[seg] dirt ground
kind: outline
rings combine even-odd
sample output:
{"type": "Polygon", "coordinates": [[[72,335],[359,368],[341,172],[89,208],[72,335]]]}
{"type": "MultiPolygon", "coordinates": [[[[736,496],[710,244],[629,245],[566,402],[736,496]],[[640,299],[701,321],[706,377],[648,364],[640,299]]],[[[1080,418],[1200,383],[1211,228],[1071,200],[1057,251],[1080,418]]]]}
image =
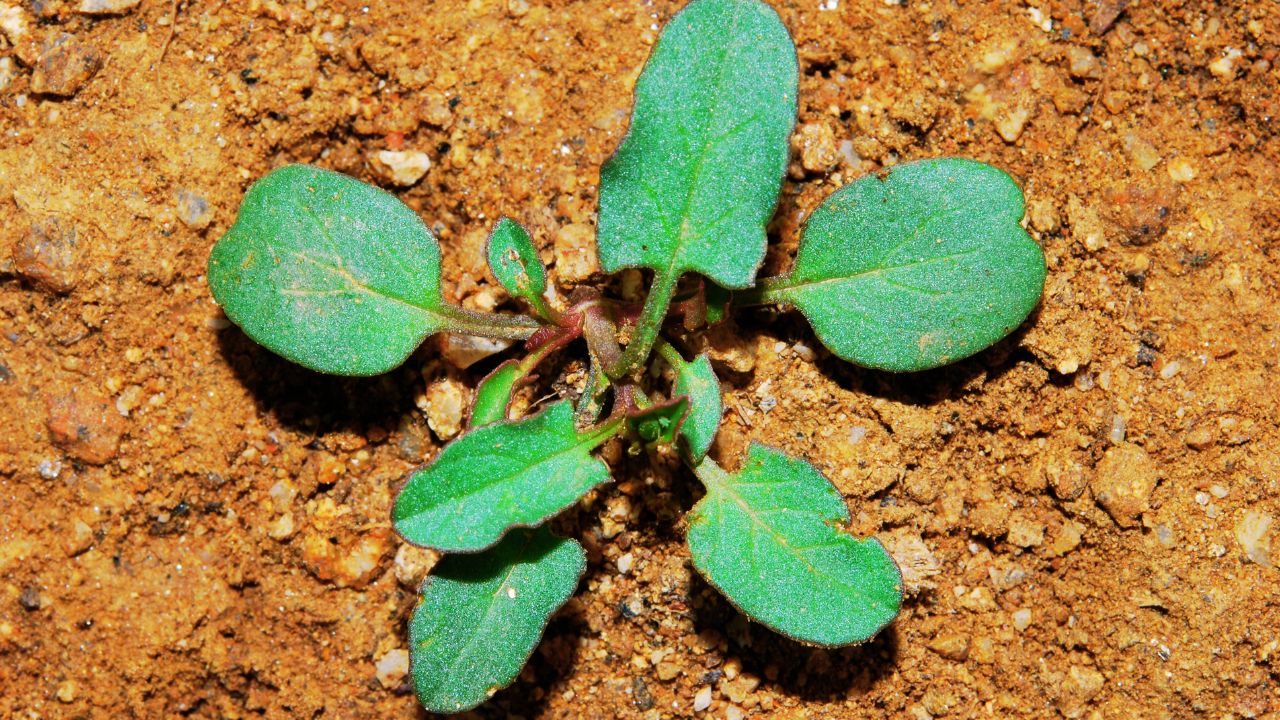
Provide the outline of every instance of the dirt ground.
{"type": "MultiPolygon", "coordinates": [[[[902,160],[958,154],[998,165],[1019,179],[1050,268],[1043,305],[1017,335],[949,369],[902,377],[856,369],[828,355],[796,313],[745,312],[709,341],[728,394],[716,454],[731,466],[751,438],[815,461],[848,497],[858,533],[880,536],[906,567],[910,595],[898,620],[867,646],[833,651],[803,648],[746,621],[690,570],[680,519],[698,495],[693,477],[672,465],[612,453],[615,481],[561,521],[589,547],[589,573],[516,684],[476,715],[529,718],[1280,718],[1280,549],[1271,550],[1280,508],[1280,271],[1279,4],[1270,2],[1016,0],[808,0],[774,3],[797,40],[802,72],[796,155],[775,224],[767,271],[786,269],[805,213],[851,178],[902,160]]],[[[433,392],[465,394],[492,361],[458,371],[426,348],[389,376],[354,381],[312,374],[257,348],[223,317],[205,286],[205,260],[251,182],[282,162],[315,162],[397,190],[441,237],[447,293],[474,306],[503,301],[482,265],[483,235],[501,213],[527,223],[561,283],[586,274],[599,167],[625,132],[632,83],[675,2],[480,0],[467,2],[0,0],[0,689],[0,718],[383,718],[421,715],[403,675],[406,619],[432,557],[401,545],[390,529],[389,503],[407,471],[437,453],[451,418],[426,418],[433,392]],[[432,164],[420,182],[399,187],[381,151],[425,152],[432,164]]]]}

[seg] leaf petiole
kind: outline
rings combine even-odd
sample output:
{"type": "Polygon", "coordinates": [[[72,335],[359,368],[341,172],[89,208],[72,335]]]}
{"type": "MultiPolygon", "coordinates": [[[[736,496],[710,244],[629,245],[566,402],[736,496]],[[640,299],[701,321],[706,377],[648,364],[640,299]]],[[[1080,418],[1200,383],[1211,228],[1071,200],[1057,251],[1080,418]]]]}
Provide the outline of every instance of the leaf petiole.
{"type": "Polygon", "coordinates": [[[529,317],[517,315],[507,315],[470,310],[454,305],[446,305],[433,311],[448,323],[441,331],[489,338],[519,341],[526,340],[542,327],[541,323],[529,317]]]}
{"type": "Polygon", "coordinates": [[[671,302],[679,275],[677,272],[659,270],[655,275],[643,308],[634,328],[632,338],[616,362],[606,365],[605,369],[609,377],[617,379],[628,374],[646,360],[652,349],[671,302]]]}
{"type": "Polygon", "coordinates": [[[789,276],[779,276],[757,280],[754,286],[741,290],[732,290],[732,301],[735,306],[743,307],[770,304],[786,304],[785,292],[789,276]]]}

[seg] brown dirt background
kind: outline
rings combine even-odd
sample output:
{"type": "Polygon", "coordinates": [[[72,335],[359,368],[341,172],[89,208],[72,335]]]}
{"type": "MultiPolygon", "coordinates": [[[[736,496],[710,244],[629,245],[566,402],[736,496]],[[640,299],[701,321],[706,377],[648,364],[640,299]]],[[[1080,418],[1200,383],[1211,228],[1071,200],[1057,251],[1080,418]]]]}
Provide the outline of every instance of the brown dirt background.
{"type": "MultiPolygon", "coordinates": [[[[712,342],[729,395],[717,453],[729,463],[754,438],[815,461],[847,495],[859,533],[881,536],[916,570],[901,618],[867,646],[833,651],[803,648],[745,621],[690,571],[679,518],[696,497],[695,481],[669,463],[622,457],[613,464],[616,484],[587,500],[564,521],[590,547],[590,572],[516,684],[478,712],[483,717],[691,718],[696,695],[711,692],[706,717],[847,718],[895,717],[1280,718],[1280,579],[1257,528],[1280,513],[1280,306],[1277,107],[1280,4],[1136,0],[1107,27],[1112,2],[843,1],[824,11],[817,1],[775,3],[800,48],[802,141],[778,213],[769,269],[786,268],[804,214],[844,181],[900,160],[958,154],[998,165],[1019,178],[1050,267],[1043,306],[1020,332],[995,348],[949,369],[903,377],[856,369],[826,354],[798,315],[750,311],[712,342]]],[[[79,15],[73,2],[4,0],[0,64],[0,718],[371,718],[421,715],[407,686],[375,667],[400,647],[426,558],[400,549],[387,520],[392,495],[407,472],[440,448],[419,407],[427,383],[450,376],[470,387],[479,373],[451,371],[426,350],[388,377],[352,381],[312,375],[256,347],[222,317],[204,283],[205,258],[252,180],[285,161],[314,162],[378,182],[370,155],[400,145],[432,156],[427,177],[400,193],[440,234],[448,292],[475,303],[494,296],[478,248],[493,219],[505,213],[527,224],[549,260],[566,257],[593,217],[598,168],[624,133],[631,87],[658,29],[679,3],[494,1],[443,2],[145,2],[111,16],[79,15]],[[31,67],[43,42],[63,32],[103,65],[67,98],[33,92],[31,67]],[[182,192],[207,200],[212,222],[181,220],[182,192]]]]}

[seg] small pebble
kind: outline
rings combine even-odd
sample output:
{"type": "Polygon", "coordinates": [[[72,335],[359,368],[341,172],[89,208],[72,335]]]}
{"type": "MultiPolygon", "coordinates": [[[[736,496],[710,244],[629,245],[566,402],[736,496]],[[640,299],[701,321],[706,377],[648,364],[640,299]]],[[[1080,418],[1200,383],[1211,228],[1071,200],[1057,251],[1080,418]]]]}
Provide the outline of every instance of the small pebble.
{"type": "Polygon", "coordinates": [[[77,694],[77,684],[71,680],[64,680],[59,684],[56,692],[56,696],[59,701],[63,703],[71,703],[75,701],[77,694]]]}
{"type": "Polygon", "coordinates": [[[1266,568],[1273,568],[1273,563],[1271,558],[1272,540],[1270,534],[1271,529],[1275,521],[1274,517],[1268,513],[1257,510],[1249,510],[1243,515],[1234,528],[1234,533],[1237,541],[1248,559],[1266,568]]]}
{"type": "Polygon", "coordinates": [[[76,9],[78,13],[90,15],[104,15],[123,14],[135,8],[140,4],[142,0],[81,0],[76,9]]]}
{"type": "Polygon", "coordinates": [[[292,513],[286,512],[278,517],[268,528],[268,535],[273,539],[279,541],[283,541],[290,538],[294,535],[296,528],[294,517],[292,513]]]}
{"type": "Polygon", "coordinates": [[[69,454],[87,463],[101,465],[111,461],[117,454],[120,438],[125,428],[125,421],[107,399],[87,390],[72,390],[69,394],[51,398],[48,402],[48,417],[47,424],[51,440],[69,454]]]}
{"type": "Polygon", "coordinates": [[[67,538],[65,548],[67,556],[72,557],[78,555],[86,551],[92,546],[94,539],[92,528],[87,524],[80,520],[76,520],[72,525],[71,531],[67,538]]]}
{"type": "Polygon", "coordinates": [[[198,230],[205,228],[212,222],[213,212],[207,200],[201,195],[189,190],[181,189],[176,192],[176,209],[179,219],[190,228],[198,230]]]}
{"type": "Polygon", "coordinates": [[[1105,679],[1103,675],[1093,668],[1078,666],[1072,666],[1061,684],[1056,704],[1059,711],[1065,718],[1072,719],[1082,717],[1090,700],[1101,691],[1105,683],[1105,679]]]}
{"type": "Polygon", "coordinates": [[[78,93],[83,87],[103,65],[103,57],[98,51],[81,43],[75,36],[65,33],[61,33],[47,42],[37,60],[31,76],[31,91],[36,94],[70,97],[78,93]]]}
{"type": "Polygon", "coordinates": [[[1183,183],[1189,182],[1195,178],[1197,174],[1197,170],[1194,164],[1186,158],[1173,158],[1168,163],[1166,169],[1169,176],[1173,181],[1183,183]]]}
{"type": "Polygon", "coordinates": [[[1149,499],[1156,486],[1158,475],[1155,464],[1143,448],[1131,443],[1121,443],[1109,448],[1095,469],[1095,476],[1090,486],[1097,501],[1121,528],[1135,527],[1142,513],[1149,509],[1149,499]]]}
{"type": "Polygon", "coordinates": [[[595,231],[592,225],[584,223],[569,223],[559,228],[554,236],[553,245],[557,281],[562,285],[575,285],[591,278],[601,271],[595,247],[595,231]]]}
{"type": "Polygon", "coordinates": [[[470,402],[470,391],[464,384],[454,378],[444,378],[430,384],[419,406],[427,416],[428,426],[442,440],[448,440],[456,436],[461,431],[464,413],[470,402]]]}
{"type": "Polygon", "coordinates": [[[634,557],[632,553],[626,553],[619,557],[616,562],[616,566],[620,574],[626,575],[632,570],[634,562],[634,557]]]}
{"type": "Polygon", "coordinates": [[[417,589],[437,561],[439,556],[433,551],[405,543],[400,546],[396,553],[393,565],[396,578],[401,585],[410,589],[417,589]]]}
{"type": "Polygon", "coordinates": [[[927,648],[944,658],[958,662],[962,662],[967,659],[969,652],[969,640],[967,636],[955,633],[941,633],[932,640],[927,648]]]}
{"type": "Polygon", "coordinates": [[[390,690],[400,686],[410,669],[408,650],[397,648],[389,651],[377,660],[375,667],[376,677],[381,686],[385,689],[390,690]]]}
{"type": "Polygon", "coordinates": [[[1020,632],[1025,630],[1031,625],[1032,619],[1032,614],[1030,609],[1023,608],[1013,612],[1012,616],[1014,628],[1020,632]]]}
{"type": "Polygon", "coordinates": [[[13,250],[13,269],[16,273],[37,286],[55,294],[65,294],[73,290],[79,281],[78,252],[79,242],[76,227],[70,223],[59,218],[51,216],[34,221],[13,250]]]}
{"type": "Polygon", "coordinates": [[[998,113],[995,122],[995,128],[1002,139],[1009,143],[1016,142],[1021,135],[1030,116],[1030,109],[1022,107],[1016,107],[1010,109],[1006,108],[998,113]]]}
{"type": "Polygon", "coordinates": [[[832,171],[839,164],[841,157],[832,129],[826,123],[810,123],[800,126],[792,140],[792,144],[799,154],[802,168],[811,173],[824,173],[832,171]]]}
{"type": "Polygon", "coordinates": [[[693,708],[694,712],[702,712],[709,708],[712,698],[712,688],[709,686],[704,686],[695,696],[693,703],[693,708]]]}
{"type": "Polygon", "coordinates": [[[414,185],[422,179],[431,167],[430,157],[424,152],[412,150],[397,151],[393,150],[380,150],[370,155],[370,164],[381,179],[396,186],[407,187],[414,185]]]}

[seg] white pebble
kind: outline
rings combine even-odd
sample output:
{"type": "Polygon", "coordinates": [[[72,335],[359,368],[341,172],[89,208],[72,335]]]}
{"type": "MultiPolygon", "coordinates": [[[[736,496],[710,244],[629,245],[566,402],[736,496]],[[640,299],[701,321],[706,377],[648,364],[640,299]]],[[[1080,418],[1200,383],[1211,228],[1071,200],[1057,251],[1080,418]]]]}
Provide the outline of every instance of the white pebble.
{"type": "Polygon", "coordinates": [[[1126,419],[1122,416],[1117,414],[1112,417],[1109,435],[1109,440],[1114,444],[1119,444],[1124,442],[1126,435],[1126,419]]]}
{"type": "Polygon", "coordinates": [[[1032,619],[1032,614],[1030,610],[1024,608],[1014,612],[1012,616],[1015,629],[1020,632],[1026,629],[1030,626],[1032,619]]]}
{"type": "Polygon", "coordinates": [[[406,649],[396,648],[385,653],[376,663],[376,677],[383,688],[389,690],[399,686],[409,671],[409,655],[406,649]]]}
{"type": "Polygon", "coordinates": [[[693,711],[698,712],[705,711],[710,705],[712,697],[712,688],[709,686],[704,686],[696,695],[693,702],[693,711]]]}
{"type": "Polygon", "coordinates": [[[632,553],[626,553],[618,558],[616,562],[616,566],[619,572],[624,575],[628,574],[633,567],[634,561],[634,557],[632,553]]]}

